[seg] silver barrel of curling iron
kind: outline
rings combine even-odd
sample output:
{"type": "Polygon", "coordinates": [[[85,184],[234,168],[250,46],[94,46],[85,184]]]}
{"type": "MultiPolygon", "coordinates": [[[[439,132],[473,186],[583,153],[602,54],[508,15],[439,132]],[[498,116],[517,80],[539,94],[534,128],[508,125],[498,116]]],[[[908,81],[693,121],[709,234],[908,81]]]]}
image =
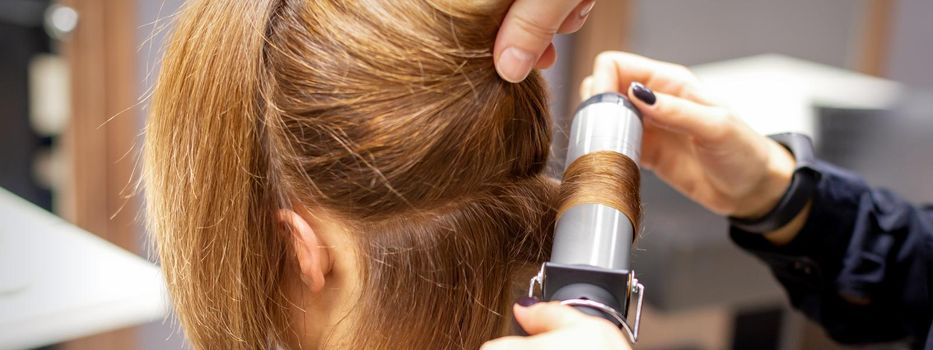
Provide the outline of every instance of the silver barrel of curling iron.
{"type": "MultiPolygon", "coordinates": [[[[636,278],[631,262],[632,247],[638,225],[630,220],[626,214],[607,204],[582,202],[564,209],[556,223],[551,258],[531,280],[528,295],[534,297],[538,287],[545,301],[558,301],[591,315],[607,319],[622,329],[633,343],[637,340],[644,287],[636,278]],[[630,302],[634,302],[634,317],[629,317],[630,302]]],[[[566,162],[568,167],[577,159],[590,153],[607,151],[619,153],[628,157],[637,165],[639,161],[643,127],[641,115],[632,103],[624,96],[617,93],[605,93],[591,97],[577,109],[572,124],[566,162]]]]}
{"type": "MultiPolygon", "coordinates": [[[[582,264],[616,270],[629,270],[632,244],[635,236],[635,226],[624,213],[610,206],[602,204],[580,204],[565,211],[556,224],[551,262],[563,264],[582,264]]],[[[581,156],[598,151],[613,151],[624,155],[639,164],[643,125],[640,114],[631,102],[625,97],[615,93],[603,93],[587,100],[579,107],[573,119],[565,166],[568,166],[581,156]]]]}

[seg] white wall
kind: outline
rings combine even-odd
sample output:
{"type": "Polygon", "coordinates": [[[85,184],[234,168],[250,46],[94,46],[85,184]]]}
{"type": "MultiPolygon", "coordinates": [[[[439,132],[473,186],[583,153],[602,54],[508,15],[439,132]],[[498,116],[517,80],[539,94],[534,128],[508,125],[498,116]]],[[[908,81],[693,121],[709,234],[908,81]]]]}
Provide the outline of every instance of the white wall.
{"type": "Polygon", "coordinates": [[[890,54],[886,73],[891,79],[903,82],[909,86],[926,89],[933,89],[933,1],[925,0],[898,0],[895,6],[895,18],[891,32],[893,37],[889,44],[890,54]]]}
{"type": "Polygon", "coordinates": [[[857,42],[865,0],[714,0],[642,0],[634,3],[635,13],[632,29],[632,45],[635,52],[656,58],[691,65],[765,53],[780,53],[822,63],[843,67],[848,66],[858,49],[857,42]]]}

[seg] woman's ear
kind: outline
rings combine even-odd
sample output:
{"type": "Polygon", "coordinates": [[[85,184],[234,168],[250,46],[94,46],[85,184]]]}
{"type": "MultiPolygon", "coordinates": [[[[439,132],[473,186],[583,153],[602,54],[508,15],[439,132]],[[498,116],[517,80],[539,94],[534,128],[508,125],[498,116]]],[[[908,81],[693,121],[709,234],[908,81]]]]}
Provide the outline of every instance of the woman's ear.
{"type": "Polygon", "coordinates": [[[284,225],[288,230],[299,266],[301,281],[314,293],[321,291],[326,283],[326,276],[330,273],[332,266],[330,252],[321,235],[314,230],[310,222],[292,209],[279,209],[276,214],[278,222],[284,225]]]}

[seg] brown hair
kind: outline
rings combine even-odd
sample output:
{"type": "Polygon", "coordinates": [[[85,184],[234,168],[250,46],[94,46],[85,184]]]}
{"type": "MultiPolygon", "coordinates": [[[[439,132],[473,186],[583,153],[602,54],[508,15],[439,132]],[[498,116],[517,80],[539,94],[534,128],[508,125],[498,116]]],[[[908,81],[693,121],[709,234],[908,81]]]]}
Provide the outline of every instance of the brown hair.
{"type": "Polygon", "coordinates": [[[299,204],[331,213],[351,230],[362,261],[362,294],[353,338],[340,341],[356,348],[473,348],[502,333],[510,300],[508,281],[517,267],[544,259],[554,214],[555,186],[541,174],[549,153],[550,129],[543,84],[537,72],[518,85],[501,80],[493,69],[490,49],[507,1],[429,1],[191,0],[183,10],[166,51],[148,122],[144,158],[148,217],[173,302],[189,340],[199,349],[256,349],[283,346],[292,329],[282,280],[293,258],[287,234],[275,225],[274,211],[299,204]]]}
{"type": "Polygon", "coordinates": [[[624,154],[610,151],[599,151],[581,156],[568,165],[563,175],[563,180],[560,186],[559,207],[556,214],[558,218],[567,210],[574,206],[582,204],[603,204],[618,210],[628,217],[636,234],[640,229],[641,209],[639,192],[640,184],[640,175],[638,166],[634,161],[624,154]]]}

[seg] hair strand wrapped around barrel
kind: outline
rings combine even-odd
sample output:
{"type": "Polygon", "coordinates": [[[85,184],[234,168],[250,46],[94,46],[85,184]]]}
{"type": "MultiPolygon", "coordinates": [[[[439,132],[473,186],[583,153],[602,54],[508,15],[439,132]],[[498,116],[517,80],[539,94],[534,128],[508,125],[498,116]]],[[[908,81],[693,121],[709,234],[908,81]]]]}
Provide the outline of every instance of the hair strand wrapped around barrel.
{"type": "Polygon", "coordinates": [[[600,151],[583,155],[571,163],[565,170],[560,189],[559,204],[557,216],[558,218],[568,209],[581,204],[601,204],[609,206],[624,213],[633,225],[635,233],[639,232],[641,219],[640,188],[640,178],[639,167],[632,159],[620,153],[609,151],[600,151]]]}

